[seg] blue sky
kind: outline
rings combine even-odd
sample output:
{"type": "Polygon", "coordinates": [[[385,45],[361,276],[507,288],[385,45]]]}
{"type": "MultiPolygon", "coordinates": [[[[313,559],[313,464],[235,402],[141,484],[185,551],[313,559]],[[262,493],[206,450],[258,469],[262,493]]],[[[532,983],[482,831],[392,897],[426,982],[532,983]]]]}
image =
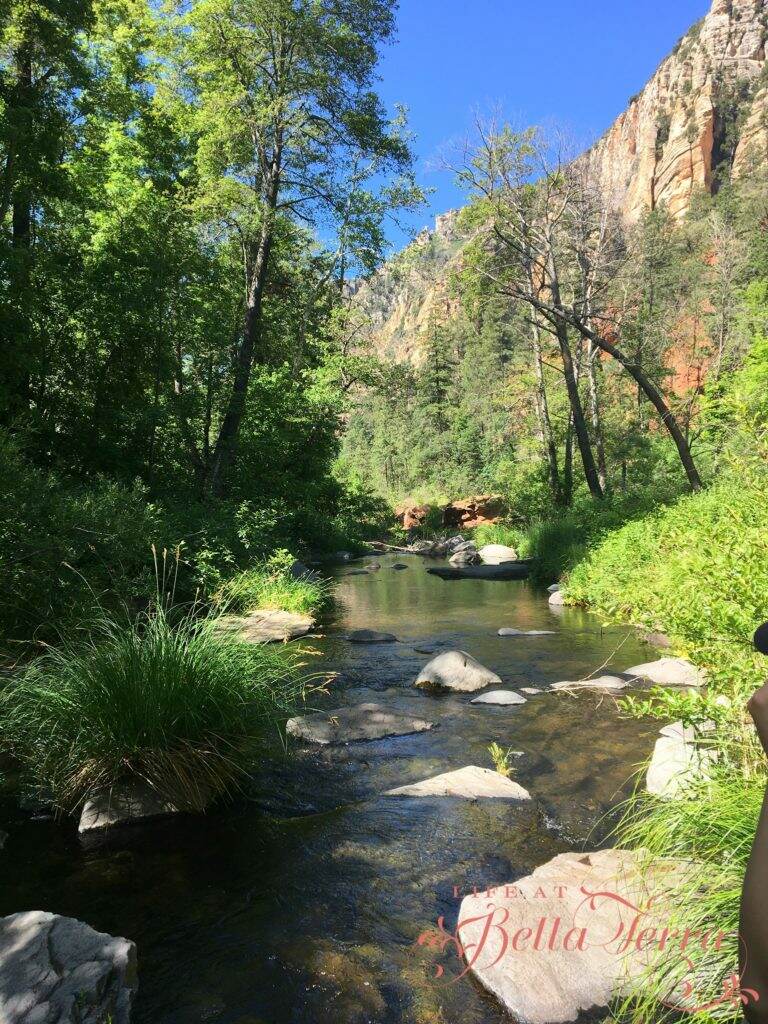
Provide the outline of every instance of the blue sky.
{"type": "MultiPolygon", "coordinates": [[[[420,184],[436,188],[429,207],[414,219],[415,229],[432,222],[435,214],[461,204],[463,198],[448,174],[435,168],[441,148],[468,134],[473,110],[500,106],[518,125],[553,121],[568,127],[579,141],[588,144],[604,132],[689,27],[709,10],[709,0],[511,0],[400,0],[398,41],[384,51],[379,92],[389,106],[401,101],[409,107],[411,128],[416,134],[417,171],[420,184]]],[[[394,228],[391,239],[398,247],[406,239],[394,228]]]]}

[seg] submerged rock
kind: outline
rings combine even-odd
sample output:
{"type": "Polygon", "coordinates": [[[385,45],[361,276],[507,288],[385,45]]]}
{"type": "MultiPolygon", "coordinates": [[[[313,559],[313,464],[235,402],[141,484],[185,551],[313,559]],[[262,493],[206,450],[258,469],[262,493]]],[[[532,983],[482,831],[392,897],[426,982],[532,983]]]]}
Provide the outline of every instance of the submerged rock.
{"type": "Polygon", "coordinates": [[[461,567],[430,567],[427,572],[446,580],[472,579],[479,580],[502,581],[527,579],[530,574],[531,562],[521,560],[516,562],[503,563],[497,566],[485,565],[472,565],[461,567]]]}
{"type": "Polygon", "coordinates": [[[401,571],[405,570],[409,568],[406,564],[400,563],[396,563],[391,566],[391,569],[397,571],[401,571]]]}
{"type": "Polygon", "coordinates": [[[513,561],[517,561],[518,557],[517,553],[514,548],[506,545],[496,544],[489,544],[481,548],[478,552],[483,563],[491,565],[497,565],[513,561]]]}
{"type": "Polygon", "coordinates": [[[626,670],[625,675],[650,681],[662,686],[702,687],[706,681],[706,673],[683,658],[665,657],[652,662],[634,666],[626,670]]]}
{"type": "Polygon", "coordinates": [[[431,729],[434,723],[420,719],[404,713],[389,710],[380,704],[365,704],[291,718],[287,724],[287,734],[302,740],[323,745],[382,739],[386,737],[406,735],[431,729]]]}
{"type": "Polygon", "coordinates": [[[110,790],[96,794],[87,800],[82,810],[78,830],[81,834],[166,816],[179,813],[179,808],[142,783],[123,783],[115,786],[110,790]]]}
{"type": "Polygon", "coordinates": [[[129,1024],[132,1001],[138,986],[135,944],[128,940],[97,932],[81,921],[39,911],[13,914],[0,920],[0,1020],[5,1024],[105,1024],[129,1024]]]}
{"type": "Polygon", "coordinates": [[[531,637],[556,635],[555,631],[541,630],[535,630],[525,631],[513,628],[503,628],[498,630],[498,635],[501,637],[531,637]]]}
{"type": "Polygon", "coordinates": [[[565,681],[556,683],[552,685],[551,689],[558,691],[561,690],[588,689],[610,691],[621,691],[629,686],[628,681],[618,676],[605,675],[596,678],[576,681],[565,681]]]}
{"type": "Polygon", "coordinates": [[[406,796],[411,797],[454,797],[472,800],[487,798],[530,801],[530,793],[518,784],[492,770],[473,766],[463,768],[412,784],[387,791],[384,795],[390,797],[406,796]]]}
{"type": "Polygon", "coordinates": [[[242,616],[228,615],[221,618],[218,624],[220,629],[226,633],[237,634],[244,642],[255,643],[286,642],[308,634],[314,629],[316,622],[311,616],[302,614],[277,610],[258,610],[242,616]]]}
{"type": "Polygon", "coordinates": [[[498,675],[483,666],[470,655],[465,652],[453,650],[443,653],[434,658],[423,668],[414,682],[415,686],[420,688],[466,692],[473,692],[491,686],[502,685],[502,680],[498,675]]]}
{"type": "MultiPolygon", "coordinates": [[[[559,855],[524,878],[494,887],[491,901],[485,892],[465,897],[460,907],[458,927],[463,947],[482,951],[470,968],[478,981],[495,995],[515,1020],[532,1024],[563,1024],[581,1019],[581,1013],[607,1007],[613,997],[626,991],[630,980],[639,978],[658,949],[651,943],[628,943],[629,954],[620,947],[637,916],[636,906],[647,906],[650,898],[670,889],[682,868],[662,861],[641,872],[640,859],[633,851],[607,850],[596,853],[568,853],[559,855]],[[494,926],[489,928],[489,904],[495,908],[494,926]],[[604,894],[590,902],[589,893],[604,894]]],[[[644,916],[641,927],[658,924],[665,908],[661,899],[659,912],[644,916]]]]}
{"type": "Polygon", "coordinates": [[[348,639],[351,643],[358,644],[377,644],[398,642],[398,638],[392,634],[368,629],[354,630],[348,635],[348,639]]]}
{"type": "Polygon", "coordinates": [[[471,701],[472,704],[488,704],[502,706],[508,706],[519,705],[527,703],[526,699],[519,694],[513,691],[499,690],[482,694],[471,701]]]}

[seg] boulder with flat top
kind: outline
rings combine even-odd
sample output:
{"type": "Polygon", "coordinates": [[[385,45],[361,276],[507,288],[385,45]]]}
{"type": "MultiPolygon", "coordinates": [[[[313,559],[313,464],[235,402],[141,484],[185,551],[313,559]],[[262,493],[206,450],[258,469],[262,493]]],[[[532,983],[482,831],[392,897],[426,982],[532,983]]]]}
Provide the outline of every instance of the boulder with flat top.
{"type": "Polygon", "coordinates": [[[500,686],[503,682],[498,675],[485,667],[466,652],[453,650],[441,654],[434,658],[421,670],[414,683],[416,687],[437,690],[448,690],[460,692],[474,692],[492,686],[500,686]]]}
{"type": "Polygon", "coordinates": [[[433,723],[411,715],[391,710],[381,705],[369,703],[289,719],[286,729],[288,734],[304,741],[324,745],[373,740],[422,732],[433,728],[433,723]]]}
{"type": "Polygon", "coordinates": [[[706,681],[706,673],[683,658],[666,657],[650,662],[633,666],[625,671],[625,675],[654,683],[661,686],[702,687],[706,681]]]}
{"type": "Polygon", "coordinates": [[[387,791],[384,795],[390,797],[451,797],[470,800],[487,799],[501,799],[523,801],[531,801],[530,793],[520,785],[492,770],[473,766],[469,766],[412,784],[400,787],[387,791]]]}

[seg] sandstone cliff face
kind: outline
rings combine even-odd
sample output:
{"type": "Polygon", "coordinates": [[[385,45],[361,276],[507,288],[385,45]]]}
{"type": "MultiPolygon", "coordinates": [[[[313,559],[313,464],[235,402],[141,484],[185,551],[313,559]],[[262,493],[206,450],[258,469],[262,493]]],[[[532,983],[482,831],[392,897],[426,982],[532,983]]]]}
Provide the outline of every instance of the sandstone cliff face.
{"type": "Polygon", "coordinates": [[[351,287],[354,303],[369,319],[376,351],[379,357],[419,365],[424,359],[423,341],[431,323],[444,321],[449,318],[455,306],[455,299],[451,297],[449,284],[452,271],[458,268],[465,239],[457,226],[458,210],[437,217],[434,231],[425,229],[402,253],[390,260],[367,281],[356,281],[351,287]]]}
{"type": "MultiPolygon", "coordinates": [[[[765,58],[768,33],[768,0],[715,0],[708,14],[683,37],[646,85],[608,131],[582,158],[628,223],[635,222],[646,211],[664,203],[674,218],[683,217],[697,191],[715,191],[724,174],[742,175],[753,165],[768,167],[768,65],[765,58]]],[[[352,285],[356,305],[371,319],[373,345],[381,357],[420,365],[424,360],[424,342],[430,323],[447,319],[455,308],[449,285],[451,273],[460,266],[464,238],[458,228],[458,210],[437,218],[434,231],[423,231],[409,247],[374,274],[370,280],[352,285]]]]}
{"type": "Polygon", "coordinates": [[[708,15],[685,35],[641,92],[584,159],[629,222],[636,221],[644,211],[664,203],[674,217],[683,217],[696,191],[716,189],[721,165],[732,165],[736,174],[742,173],[752,159],[765,160],[768,149],[768,91],[766,87],[766,43],[768,20],[768,0],[715,0],[708,15]]]}

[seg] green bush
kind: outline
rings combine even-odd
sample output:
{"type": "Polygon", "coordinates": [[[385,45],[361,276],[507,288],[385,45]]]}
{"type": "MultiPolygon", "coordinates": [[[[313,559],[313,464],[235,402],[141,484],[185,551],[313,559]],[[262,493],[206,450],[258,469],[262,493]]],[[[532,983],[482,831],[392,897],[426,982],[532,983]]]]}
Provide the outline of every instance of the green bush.
{"type": "Polygon", "coordinates": [[[286,552],[280,552],[271,559],[237,574],[225,583],[217,594],[217,602],[228,610],[242,613],[254,610],[280,610],[299,613],[312,613],[321,609],[330,600],[330,584],[312,574],[295,579],[288,569],[294,558],[286,552]]]}
{"type": "Polygon", "coordinates": [[[214,798],[232,794],[247,777],[248,769],[303,696],[303,685],[297,667],[284,649],[245,644],[221,633],[215,617],[197,617],[192,610],[174,624],[161,608],[141,616],[133,625],[121,625],[105,618],[88,640],[49,650],[28,668],[19,681],[9,682],[0,699],[0,733],[5,747],[21,761],[33,786],[51,793],[57,806],[66,811],[76,810],[89,795],[124,780],[139,780],[182,809],[201,810],[214,798]]]}
{"type": "Polygon", "coordinates": [[[472,533],[472,538],[478,547],[493,544],[505,545],[516,549],[520,546],[523,535],[522,529],[502,523],[496,524],[484,524],[477,527],[472,533]]]}

